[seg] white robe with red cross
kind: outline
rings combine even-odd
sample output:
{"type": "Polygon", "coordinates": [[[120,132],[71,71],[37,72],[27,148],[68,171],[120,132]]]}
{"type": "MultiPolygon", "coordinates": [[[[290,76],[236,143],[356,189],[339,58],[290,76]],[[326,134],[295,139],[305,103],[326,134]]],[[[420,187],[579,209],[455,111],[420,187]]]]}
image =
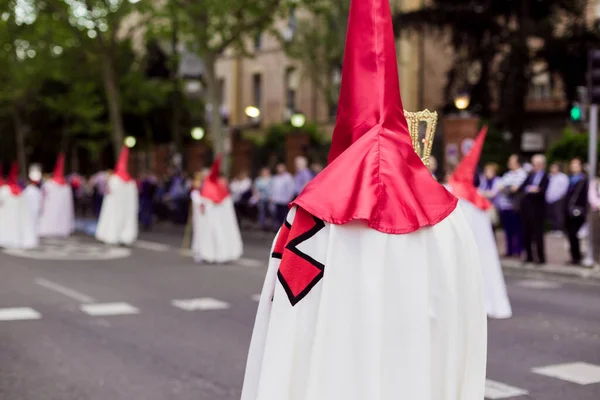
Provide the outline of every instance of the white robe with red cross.
{"type": "Polygon", "coordinates": [[[241,400],[483,400],[486,363],[486,318],[479,256],[469,224],[460,206],[438,224],[407,234],[390,235],[371,229],[359,221],[338,225],[323,222],[300,208],[292,208],[275,241],[260,301],[250,348],[241,400]]]}

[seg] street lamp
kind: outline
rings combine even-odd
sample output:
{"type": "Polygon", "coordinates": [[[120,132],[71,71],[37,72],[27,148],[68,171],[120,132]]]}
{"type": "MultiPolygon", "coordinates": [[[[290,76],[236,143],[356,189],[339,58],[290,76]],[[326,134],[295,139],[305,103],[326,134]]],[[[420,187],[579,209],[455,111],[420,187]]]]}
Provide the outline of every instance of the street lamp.
{"type": "Polygon", "coordinates": [[[127,136],[124,141],[125,146],[129,148],[133,148],[136,145],[137,141],[135,137],[131,136],[127,136]]]}
{"type": "Polygon", "coordinates": [[[461,111],[464,111],[469,107],[470,103],[470,96],[467,94],[459,94],[461,95],[457,95],[454,99],[454,104],[457,109],[461,111]]]}
{"type": "Polygon", "coordinates": [[[293,127],[298,128],[302,128],[305,124],[306,120],[306,116],[304,114],[300,113],[296,113],[291,116],[290,122],[293,127]]]}
{"type": "Polygon", "coordinates": [[[205,132],[203,128],[201,127],[194,127],[191,131],[191,135],[193,139],[198,141],[203,139],[205,132]]]}
{"type": "Polygon", "coordinates": [[[255,119],[259,118],[260,116],[260,111],[257,107],[253,106],[249,106],[245,108],[245,114],[249,117],[255,119]]]}

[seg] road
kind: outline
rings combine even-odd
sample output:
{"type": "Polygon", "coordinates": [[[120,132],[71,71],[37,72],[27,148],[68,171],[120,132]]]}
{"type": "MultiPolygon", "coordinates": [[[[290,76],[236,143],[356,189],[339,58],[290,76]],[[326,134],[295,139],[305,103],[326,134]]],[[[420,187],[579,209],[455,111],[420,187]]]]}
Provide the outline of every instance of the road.
{"type": "MultiPolygon", "coordinates": [[[[86,237],[74,237],[66,241],[45,241],[42,250],[0,255],[0,400],[239,400],[247,350],[266,264],[263,260],[269,249],[267,239],[247,239],[245,257],[240,263],[219,266],[199,265],[178,251],[179,237],[166,233],[147,234],[134,248],[107,248],[86,237]]],[[[600,286],[575,282],[507,278],[515,316],[510,320],[490,321],[488,382],[486,395],[489,399],[596,400],[600,399],[600,286]]]]}

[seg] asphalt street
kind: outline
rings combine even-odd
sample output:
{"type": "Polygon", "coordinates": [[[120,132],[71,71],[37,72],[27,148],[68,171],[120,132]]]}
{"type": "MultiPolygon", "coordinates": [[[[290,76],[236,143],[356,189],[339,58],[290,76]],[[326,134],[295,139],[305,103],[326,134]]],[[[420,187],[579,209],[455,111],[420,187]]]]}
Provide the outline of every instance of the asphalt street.
{"type": "MultiPolygon", "coordinates": [[[[237,263],[217,266],[194,264],[189,256],[180,252],[181,237],[173,233],[148,233],[131,249],[106,247],[86,237],[76,236],[67,240],[46,241],[41,249],[31,252],[0,253],[0,400],[228,400],[239,399],[247,352],[257,304],[256,297],[262,286],[269,246],[268,237],[246,237],[244,258],[237,263]]],[[[600,286],[583,282],[507,277],[514,314],[513,319],[490,321],[487,399],[600,400],[600,286]]]]}

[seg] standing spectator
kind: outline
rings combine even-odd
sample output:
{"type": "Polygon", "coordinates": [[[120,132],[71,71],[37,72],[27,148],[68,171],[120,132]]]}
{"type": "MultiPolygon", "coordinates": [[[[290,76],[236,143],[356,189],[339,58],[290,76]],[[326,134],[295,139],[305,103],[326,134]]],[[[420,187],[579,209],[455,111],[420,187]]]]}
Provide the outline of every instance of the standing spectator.
{"type": "Polygon", "coordinates": [[[251,196],[252,196],[252,182],[247,171],[240,171],[236,177],[230,183],[229,187],[238,221],[242,222],[244,216],[247,216],[247,206],[251,196]]]}
{"type": "Polygon", "coordinates": [[[505,173],[501,179],[500,186],[500,192],[497,197],[496,202],[499,211],[501,223],[505,232],[506,252],[506,257],[520,257],[522,250],[522,232],[519,208],[520,204],[517,192],[520,187],[527,177],[527,173],[522,169],[517,155],[511,155],[508,160],[508,165],[509,171],[505,173]]]}
{"type": "Polygon", "coordinates": [[[275,208],[275,220],[277,228],[284,223],[288,210],[288,204],[293,200],[295,193],[295,183],[293,178],[283,163],[279,163],[276,168],[277,174],[272,178],[271,193],[271,201],[275,208]]]}
{"type": "Polygon", "coordinates": [[[546,166],[546,157],[540,154],[537,154],[532,157],[532,170],[525,181],[518,190],[523,194],[521,201],[521,211],[523,231],[523,236],[526,253],[526,262],[534,262],[533,251],[533,244],[535,244],[537,255],[537,264],[544,264],[546,260],[545,254],[544,235],[545,212],[546,206],[546,193],[549,183],[549,177],[545,170],[546,166]]]}
{"type": "Polygon", "coordinates": [[[548,217],[550,223],[551,231],[555,234],[560,234],[564,228],[564,218],[565,214],[564,210],[565,206],[565,196],[570,185],[568,176],[560,170],[559,164],[553,163],[550,167],[549,184],[546,194],[546,198],[548,217]]]}
{"type": "Polygon", "coordinates": [[[140,183],[139,195],[140,207],[140,222],[143,230],[150,230],[152,226],[154,211],[154,200],[158,187],[158,183],[156,178],[146,171],[142,176],[140,183]]]}
{"type": "Polygon", "coordinates": [[[480,179],[480,182],[478,188],[482,195],[495,204],[496,199],[500,191],[501,185],[501,178],[497,176],[498,165],[494,163],[489,163],[484,166],[484,171],[483,175],[480,179]]]}
{"type": "Polygon", "coordinates": [[[306,158],[302,156],[295,157],[295,165],[294,186],[295,196],[299,195],[304,188],[312,179],[313,175],[308,167],[308,162],[306,158]]]}
{"type": "Polygon", "coordinates": [[[99,216],[107,186],[108,177],[111,171],[99,171],[90,178],[90,182],[93,188],[92,200],[93,204],[94,216],[99,219],[99,216]]]}
{"type": "Polygon", "coordinates": [[[570,172],[568,188],[565,200],[565,224],[570,247],[571,260],[569,263],[573,265],[578,265],[581,261],[581,254],[578,233],[585,221],[587,210],[588,179],[582,170],[582,161],[576,158],[570,161],[570,172]]]}
{"type": "Polygon", "coordinates": [[[438,163],[436,158],[432,155],[430,155],[429,160],[428,169],[434,179],[438,180],[437,171],[438,173],[438,163]]]}
{"type": "Polygon", "coordinates": [[[254,183],[254,197],[256,200],[258,211],[258,221],[261,229],[267,229],[267,213],[269,206],[269,200],[271,192],[271,174],[269,169],[265,167],[261,169],[259,177],[257,177],[254,183]]]}

